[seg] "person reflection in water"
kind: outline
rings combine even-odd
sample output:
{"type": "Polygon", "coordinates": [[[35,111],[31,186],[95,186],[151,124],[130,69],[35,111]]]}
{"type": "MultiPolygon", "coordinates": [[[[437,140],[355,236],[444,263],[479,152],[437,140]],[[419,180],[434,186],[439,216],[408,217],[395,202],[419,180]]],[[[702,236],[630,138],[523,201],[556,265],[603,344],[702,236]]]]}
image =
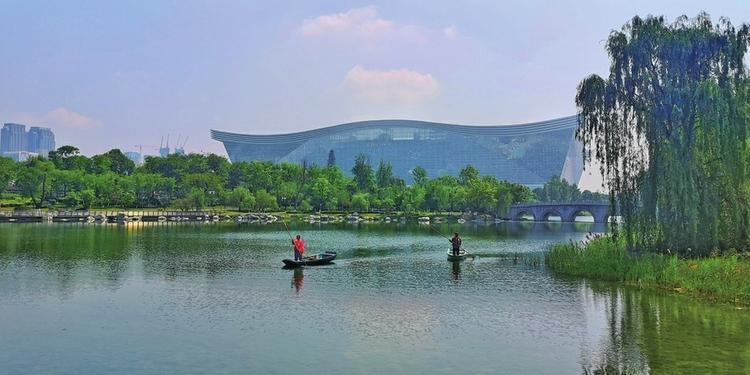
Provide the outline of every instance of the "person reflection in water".
{"type": "Polygon", "coordinates": [[[296,293],[299,293],[300,291],[303,287],[304,282],[304,278],[303,269],[301,268],[295,268],[294,271],[292,280],[291,284],[293,289],[294,288],[296,293]]]}
{"type": "Polygon", "coordinates": [[[460,262],[450,262],[452,263],[452,267],[453,279],[456,280],[460,280],[461,278],[461,267],[460,262]]]}

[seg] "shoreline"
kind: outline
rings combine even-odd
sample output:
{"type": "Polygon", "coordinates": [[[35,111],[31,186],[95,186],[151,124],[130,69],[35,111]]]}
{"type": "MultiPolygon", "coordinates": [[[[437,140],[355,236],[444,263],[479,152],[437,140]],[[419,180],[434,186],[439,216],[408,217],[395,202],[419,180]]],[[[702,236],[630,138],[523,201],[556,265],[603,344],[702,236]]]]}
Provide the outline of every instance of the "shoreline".
{"type": "Polygon", "coordinates": [[[594,281],[615,283],[620,285],[662,290],[712,302],[729,304],[739,308],[750,307],[750,253],[728,252],[722,255],[702,258],[681,258],[675,255],[647,254],[639,256],[628,254],[622,241],[617,241],[608,235],[591,240],[587,244],[573,243],[559,243],[551,246],[544,256],[545,266],[555,274],[570,277],[582,278],[594,281]]]}
{"type": "MultiPolygon", "coordinates": [[[[239,222],[258,221],[262,222],[289,221],[300,221],[315,224],[371,222],[396,223],[416,222],[427,224],[457,223],[462,224],[494,224],[508,222],[536,223],[532,220],[512,220],[488,214],[461,212],[405,212],[401,211],[381,212],[328,211],[315,213],[294,211],[249,212],[233,210],[222,207],[215,207],[207,210],[147,209],[134,208],[130,209],[116,208],[107,208],[84,210],[44,209],[21,211],[0,211],[0,223],[5,222],[118,222],[145,221],[151,222],[164,221],[234,221],[239,222]]],[[[564,222],[560,221],[538,221],[542,223],[595,223],[587,221],[564,222]]]]}

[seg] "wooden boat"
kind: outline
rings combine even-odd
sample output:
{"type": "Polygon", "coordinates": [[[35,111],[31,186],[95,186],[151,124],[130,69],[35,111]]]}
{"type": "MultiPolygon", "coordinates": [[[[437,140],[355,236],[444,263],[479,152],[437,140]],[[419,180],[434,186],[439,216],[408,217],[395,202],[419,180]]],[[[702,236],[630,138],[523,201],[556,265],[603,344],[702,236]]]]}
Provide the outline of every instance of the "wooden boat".
{"type": "Polygon", "coordinates": [[[305,257],[301,261],[297,261],[290,259],[284,259],[283,262],[285,266],[291,268],[303,266],[310,266],[323,265],[331,263],[336,257],[338,253],[331,251],[327,251],[323,253],[305,257]]]}
{"type": "Polygon", "coordinates": [[[460,261],[466,259],[466,258],[468,254],[465,250],[461,249],[458,256],[454,255],[452,250],[448,250],[447,253],[447,259],[450,261],[460,261]]]}

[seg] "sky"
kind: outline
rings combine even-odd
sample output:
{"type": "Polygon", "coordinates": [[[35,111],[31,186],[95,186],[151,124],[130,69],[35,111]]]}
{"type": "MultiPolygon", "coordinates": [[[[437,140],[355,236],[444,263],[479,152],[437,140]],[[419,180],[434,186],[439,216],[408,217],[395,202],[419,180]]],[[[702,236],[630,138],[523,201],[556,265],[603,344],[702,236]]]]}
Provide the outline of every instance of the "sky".
{"type": "Polygon", "coordinates": [[[189,152],[213,152],[226,155],[221,143],[209,139],[209,129],[260,134],[292,132],[366,119],[401,118],[473,125],[490,125],[532,122],[575,114],[574,97],[578,83],[589,74],[606,75],[610,63],[603,46],[608,34],[636,15],[664,15],[669,20],[706,11],[716,20],[723,15],[736,24],[750,22],[750,0],[704,0],[446,1],[116,1],[64,1],[0,0],[0,121],[53,127],[59,144],[75,144],[87,155],[115,149],[153,153],[167,135],[173,147],[179,136],[189,152]]]}

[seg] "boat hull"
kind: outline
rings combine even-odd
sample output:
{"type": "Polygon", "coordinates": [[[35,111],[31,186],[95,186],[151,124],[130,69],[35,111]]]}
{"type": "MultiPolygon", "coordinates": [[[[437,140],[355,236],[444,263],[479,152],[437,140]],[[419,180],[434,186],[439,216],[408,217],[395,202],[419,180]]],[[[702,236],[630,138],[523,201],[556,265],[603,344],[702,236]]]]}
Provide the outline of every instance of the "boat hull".
{"type": "Polygon", "coordinates": [[[447,259],[450,261],[460,261],[466,259],[466,258],[468,254],[464,249],[460,250],[459,255],[454,255],[452,250],[447,251],[447,259]]]}
{"type": "Polygon", "coordinates": [[[311,256],[305,257],[301,261],[297,261],[290,259],[286,259],[282,260],[285,266],[289,268],[294,268],[304,266],[313,266],[329,264],[337,257],[337,253],[332,251],[327,251],[327,252],[311,256]]]}

